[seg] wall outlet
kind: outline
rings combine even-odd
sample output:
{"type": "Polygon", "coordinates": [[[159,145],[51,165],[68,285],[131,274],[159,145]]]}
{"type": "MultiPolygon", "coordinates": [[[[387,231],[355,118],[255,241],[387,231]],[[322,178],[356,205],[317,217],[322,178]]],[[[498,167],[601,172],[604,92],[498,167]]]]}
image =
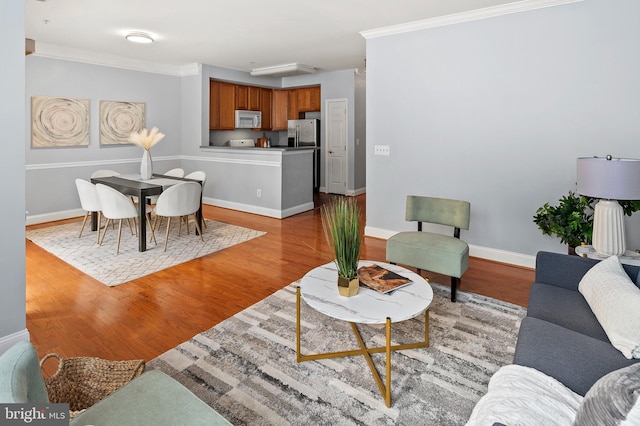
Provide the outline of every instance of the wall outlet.
{"type": "Polygon", "coordinates": [[[387,145],[375,145],[374,148],[374,155],[390,156],[390,147],[387,145]]]}
{"type": "Polygon", "coordinates": [[[261,189],[257,189],[257,197],[261,197],[261,189]]]}

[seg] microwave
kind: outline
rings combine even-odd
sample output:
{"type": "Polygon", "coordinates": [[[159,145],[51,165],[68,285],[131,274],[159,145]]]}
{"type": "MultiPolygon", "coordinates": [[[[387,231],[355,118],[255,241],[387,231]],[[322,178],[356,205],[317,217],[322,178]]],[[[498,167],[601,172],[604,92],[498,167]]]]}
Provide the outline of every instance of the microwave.
{"type": "Polygon", "coordinates": [[[235,113],[235,128],[240,129],[245,128],[252,129],[261,128],[262,114],[260,111],[236,110],[235,113]]]}

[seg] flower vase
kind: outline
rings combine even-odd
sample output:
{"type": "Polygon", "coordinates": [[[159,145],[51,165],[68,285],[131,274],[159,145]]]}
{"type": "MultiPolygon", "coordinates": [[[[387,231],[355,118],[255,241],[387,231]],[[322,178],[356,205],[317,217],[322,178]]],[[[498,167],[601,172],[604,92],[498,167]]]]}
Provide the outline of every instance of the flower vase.
{"type": "Polygon", "coordinates": [[[147,180],[151,179],[153,172],[153,167],[151,155],[149,150],[144,150],[140,168],[140,173],[143,180],[147,180]]]}
{"type": "Polygon", "coordinates": [[[358,293],[359,285],[359,280],[357,277],[352,279],[346,277],[338,276],[338,286],[339,294],[344,297],[349,297],[354,296],[358,293]]]}

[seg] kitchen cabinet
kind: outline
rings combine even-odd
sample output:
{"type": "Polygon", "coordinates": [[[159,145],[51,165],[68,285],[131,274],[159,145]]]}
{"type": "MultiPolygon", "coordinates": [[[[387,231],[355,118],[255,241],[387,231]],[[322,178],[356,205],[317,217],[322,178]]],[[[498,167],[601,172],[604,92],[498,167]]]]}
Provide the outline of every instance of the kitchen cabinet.
{"type": "Polygon", "coordinates": [[[259,92],[259,101],[260,107],[259,109],[262,113],[262,126],[261,130],[272,130],[273,125],[272,120],[272,89],[260,88],[256,88],[259,92]]]}
{"type": "Polygon", "coordinates": [[[287,130],[288,120],[288,103],[289,91],[285,90],[280,90],[274,89],[272,92],[272,108],[271,110],[272,130],[276,131],[283,130],[287,130]]]}
{"type": "Polygon", "coordinates": [[[236,85],[229,83],[214,81],[210,81],[210,130],[231,130],[235,129],[235,107],[236,85]]]}
{"type": "Polygon", "coordinates": [[[299,119],[298,104],[297,90],[295,89],[289,89],[288,92],[288,119],[299,119]]]}
{"type": "Polygon", "coordinates": [[[261,104],[260,101],[260,94],[261,92],[259,87],[248,86],[242,85],[236,85],[235,92],[235,109],[240,110],[260,111],[261,104]]]}
{"type": "Polygon", "coordinates": [[[320,102],[320,86],[314,86],[310,87],[305,87],[296,89],[297,95],[297,105],[298,113],[303,112],[311,112],[320,111],[321,107],[320,102]]]}

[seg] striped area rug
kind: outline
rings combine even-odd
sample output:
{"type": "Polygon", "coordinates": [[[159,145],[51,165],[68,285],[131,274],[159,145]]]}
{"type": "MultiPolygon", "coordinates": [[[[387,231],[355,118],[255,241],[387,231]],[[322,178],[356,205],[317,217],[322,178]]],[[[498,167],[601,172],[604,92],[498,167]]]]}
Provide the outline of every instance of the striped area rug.
{"type": "MultiPolygon", "coordinates": [[[[476,402],[485,393],[489,378],[499,367],[512,361],[519,324],[527,312],[523,307],[460,291],[457,304],[449,301],[449,288],[432,283],[435,297],[430,309],[430,348],[392,352],[392,407],[387,408],[364,358],[360,356],[354,357],[296,363],[295,342],[295,282],[265,299],[153,360],[147,364],[147,369],[159,369],[174,377],[235,425],[460,425],[466,422],[476,402]]],[[[307,353],[356,349],[357,343],[349,324],[329,318],[313,310],[301,301],[302,353],[307,353]]],[[[407,343],[421,338],[424,328],[424,316],[392,325],[392,343],[407,343]]],[[[384,345],[384,326],[359,326],[368,347],[384,345]]],[[[375,354],[374,361],[384,378],[384,355],[375,354]]]]}

